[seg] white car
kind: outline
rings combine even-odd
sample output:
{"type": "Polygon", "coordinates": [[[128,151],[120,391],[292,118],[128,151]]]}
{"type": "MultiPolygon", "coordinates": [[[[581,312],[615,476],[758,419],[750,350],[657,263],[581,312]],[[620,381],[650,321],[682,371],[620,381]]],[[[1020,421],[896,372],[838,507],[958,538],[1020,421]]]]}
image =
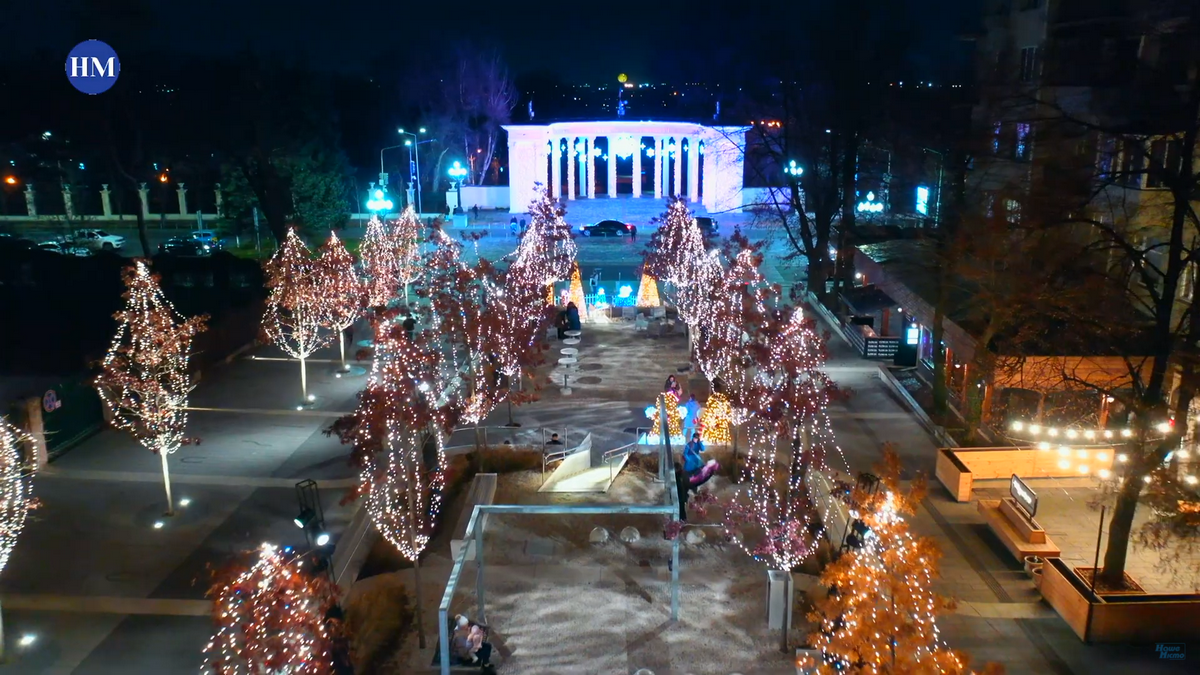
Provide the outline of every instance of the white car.
{"type": "Polygon", "coordinates": [[[55,241],[49,241],[38,244],[37,248],[41,250],[64,255],[72,255],[82,257],[90,256],[92,254],[89,249],[72,245],[68,243],[55,241]]]}
{"type": "Polygon", "coordinates": [[[123,246],[125,241],[124,237],[113,235],[99,229],[77,229],[72,237],[74,245],[83,247],[93,251],[100,250],[120,250],[123,246]]]}

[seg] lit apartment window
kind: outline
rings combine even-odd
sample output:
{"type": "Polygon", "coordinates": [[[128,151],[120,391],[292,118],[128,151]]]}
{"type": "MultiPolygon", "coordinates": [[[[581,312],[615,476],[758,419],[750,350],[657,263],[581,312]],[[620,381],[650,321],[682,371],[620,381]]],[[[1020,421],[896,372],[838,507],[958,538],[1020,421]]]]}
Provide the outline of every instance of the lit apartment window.
{"type": "Polygon", "coordinates": [[[1020,56],[1020,64],[1019,81],[1023,83],[1031,83],[1036,76],[1037,62],[1037,46],[1022,48],[1020,56]]]}
{"type": "Polygon", "coordinates": [[[1016,126],[1016,133],[1015,156],[1019,159],[1029,159],[1031,152],[1031,145],[1030,140],[1031,126],[1027,123],[1018,123],[1016,126]]]}

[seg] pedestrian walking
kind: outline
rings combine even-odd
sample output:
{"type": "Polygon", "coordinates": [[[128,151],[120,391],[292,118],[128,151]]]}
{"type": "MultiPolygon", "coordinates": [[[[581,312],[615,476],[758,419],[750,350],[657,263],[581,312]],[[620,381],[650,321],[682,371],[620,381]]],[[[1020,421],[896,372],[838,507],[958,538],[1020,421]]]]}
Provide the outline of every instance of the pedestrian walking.
{"type": "Polygon", "coordinates": [[[473,220],[477,222],[479,218],[479,208],[477,204],[472,206],[472,212],[473,220]]]}
{"type": "Polygon", "coordinates": [[[631,241],[636,241],[637,231],[636,226],[631,224],[629,228],[630,236],[631,241]]]}

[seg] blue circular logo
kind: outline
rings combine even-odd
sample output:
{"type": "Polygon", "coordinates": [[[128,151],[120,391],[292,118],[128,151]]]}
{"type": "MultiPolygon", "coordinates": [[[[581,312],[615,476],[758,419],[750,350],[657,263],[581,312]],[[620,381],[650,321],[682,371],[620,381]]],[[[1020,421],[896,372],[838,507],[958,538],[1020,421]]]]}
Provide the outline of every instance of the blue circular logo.
{"type": "Polygon", "coordinates": [[[79,91],[91,95],[101,94],[111,88],[117,80],[120,72],[120,63],[115,51],[106,43],[96,40],[87,40],[76,45],[68,55],[65,66],[66,75],[71,84],[79,91]]]}

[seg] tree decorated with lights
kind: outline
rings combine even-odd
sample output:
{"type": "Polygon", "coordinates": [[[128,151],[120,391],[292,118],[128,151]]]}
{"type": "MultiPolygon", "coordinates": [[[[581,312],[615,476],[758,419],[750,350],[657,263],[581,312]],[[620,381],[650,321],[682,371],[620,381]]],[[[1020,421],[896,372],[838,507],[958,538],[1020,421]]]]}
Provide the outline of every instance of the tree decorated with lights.
{"type": "MultiPolygon", "coordinates": [[[[667,415],[667,426],[670,437],[674,439],[682,438],[682,425],[683,415],[687,410],[680,405],[679,398],[672,392],[664,392],[665,404],[667,415]]],[[[659,436],[661,427],[659,409],[658,404],[646,407],[645,413],[651,422],[650,427],[651,431],[649,435],[651,439],[655,439],[659,436]]]]}
{"type": "Polygon", "coordinates": [[[322,294],[328,303],[328,312],[325,317],[329,329],[338,336],[339,351],[343,370],[347,369],[345,346],[344,331],[355,323],[362,311],[364,299],[364,290],[362,282],[354,269],[354,259],[337,236],[332,232],[329,240],[320,247],[318,259],[318,268],[321,280],[322,294]]]}
{"type": "MultiPolygon", "coordinates": [[[[820,582],[834,590],[826,597],[819,598],[809,618],[817,625],[809,641],[822,654],[816,662],[801,664],[822,673],[967,674],[969,657],[946,647],[937,625],[937,615],[953,605],[931,591],[941,553],[931,538],[913,536],[905,519],[922,499],[924,483],[918,480],[907,492],[899,488],[899,461],[894,451],[887,447],[879,486],[873,493],[859,486],[850,497],[851,518],[861,520],[866,528],[858,543],[824,569],[820,582]]],[[[983,672],[1001,672],[996,666],[987,666],[983,672]]]]}
{"type": "Polygon", "coordinates": [[[587,306],[582,283],[581,272],[578,262],[575,262],[571,271],[570,282],[568,293],[568,303],[574,303],[578,310],[581,321],[587,320],[587,306]]]}
{"type": "Polygon", "coordinates": [[[714,445],[728,445],[731,440],[730,430],[733,417],[732,407],[727,396],[720,392],[713,392],[709,397],[700,413],[699,422],[703,443],[714,445]]]}
{"type": "Polygon", "coordinates": [[[287,673],[291,675],[333,675],[337,670],[336,656],[341,640],[341,624],[329,617],[338,604],[339,591],[326,574],[318,573],[302,558],[287,556],[276,547],[264,543],[254,565],[213,586],[209,593],[214,602],[213,615],[216,632],[204,649],[205,659],[202,671],[205,675],[259,675],[267,673],[287,673]]]}
{"type": "Polygon", "coordinates": [[[330,324],[331,301],[326,295],[321,268],[293,229],[290,229],[283,244],[264,265],[269,294],[263,320],[263,331],[267,338],[287,354],[299,360],[301,373],[302,402],[308,402],[306,361],[315,351],[329,343],[331,336],[321,328],[330,324]]]}
{"type": "MultiPolygon", "coordinates": [[[[5,418],[0,417],[0,573],[5,568],[26,521],[28,511],[33,507],[30,490],[21,459],[20,446],[23,442],[32,442],[30,438],[5,418]]],[[[0,613],[0,658],[4,656],[3,622],[0,613]]]]}
{"type": "Polygon", "coordinates": [[[359,247],[361,266],[366,292],[366,303],[368,307],[382,307],[395,297],[400,283],[400,272],[395,249],[395,240],[378,216],[373,215],[369,220],[359,247]]]}
{"type": "Polygon", "coordinates": [[[102,402],[112,414],[112,426],[130,432],[137,442],[160,457],[167,500],[167,515],[174,514],[167,457],[187,442],[184,435],[187,420],[186,407],[192,383],[188,364],[193,338],[205,329],[206,316],[182,319],[162,294],[157,276],[151,273],[146,262],[140,260],[123,271],[125,308],[113,315],[119,325],[95,382],[102,402]]]}
{"type": "MultiPolygon", "coordinates": [[[[641,286],[650,292],[647,277],[668,282],[676,289],[675,303],[682,321],[694,330],[705,315],[709,301],[720,283],[721,267],[719,260],[705,250],[703,236],[685,199],[676,196],[669,201],[667,211],[653,221],[657,226],[645,259],[645,274],[641,286]]],[[[640,288],[637,305],[642,307],[642,293],[640,288]]],[[[657,298],[657,288],[654,284],[654,293],[657,298]]]]}
{"type": "Polygon", "coordinates": [[[363,465],[360,488],[366,497],[366,507],[379,533],[414,565],[417,589],[416,611],[420,644],[425,645],[421,618],[419,557],[428,542],[440,511],[445,465],[442,437],[456,420],[443,380],[441,354],[430,341],[438,338],[432,330],[423,331],[410,340],[401,326],[389,318],[379,321],[375,341],[375,357],[367,388],[360,394],[353,439],[355,450],[363,465]]]}
{"type": "Polygon", "coordinates": [[[661,306],[661,301],[656,280],[647,273],[643,273],[640,282],[635,303],[636,307],[657,307],[661,306]]]}
{"type": "Polygon", "coordinates": [[[420,219],[410,204],[404,210],[390,233],[392,253],[395,259],[395,268],[399,284],[403,287],[404,296],[406,303],[409,296],[409,286],[419,278],[421,273],[421,258],[420,239],[422,227],[420,219]]]}

